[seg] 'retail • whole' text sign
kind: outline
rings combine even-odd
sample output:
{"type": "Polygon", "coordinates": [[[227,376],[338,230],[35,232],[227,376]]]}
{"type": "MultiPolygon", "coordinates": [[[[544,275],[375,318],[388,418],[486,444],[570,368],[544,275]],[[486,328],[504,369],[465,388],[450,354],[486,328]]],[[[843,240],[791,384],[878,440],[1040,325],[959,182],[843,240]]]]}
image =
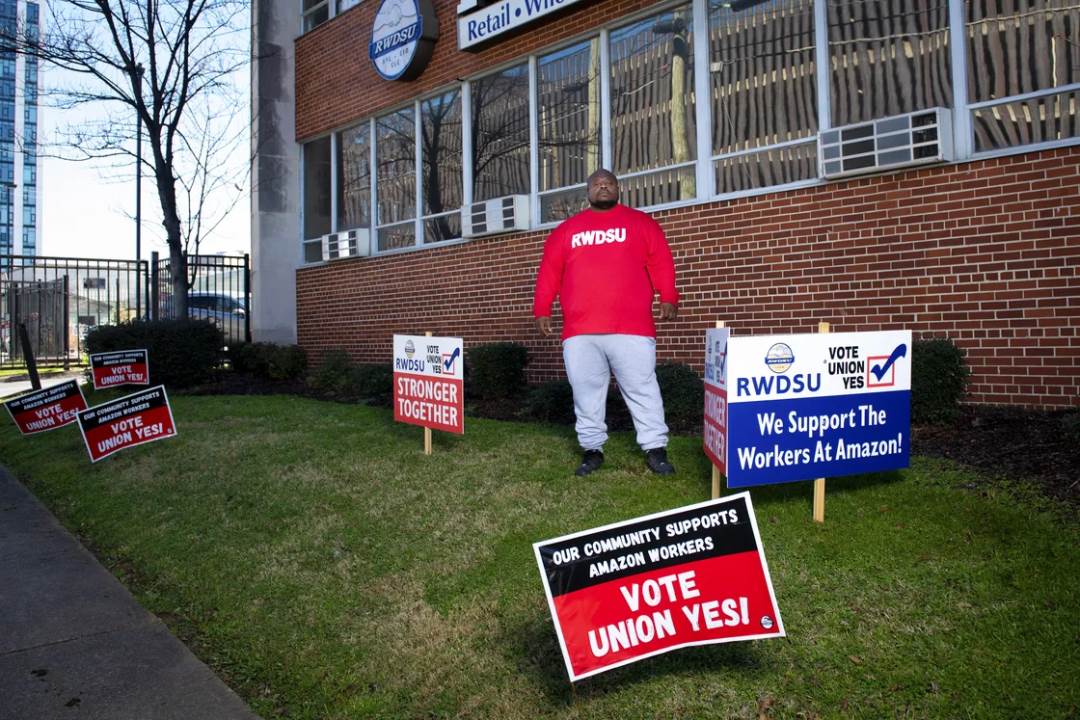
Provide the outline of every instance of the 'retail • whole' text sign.
{"type": "Polygon", "coordinates": [[[55,429],[76,422],[78,413],[87,408],[87,403],[76,380],[71,380],[63,383],[22,395],[6,402],[5,405],[22,434],[27,435],[55,429]]]}
{"type": "Polygon", "coordinates": [[[797,335],[730,337],[726,331],[708,330],[706,353],[705,451],[726,476],[729,489],[897,469],[909,466],[910,434],[911,332],[899,331],[802,334],[797,335]],[[717,421],[710,423],[710,399],[714,416],[722,419],[724,436],[710,444],[710,430],[716,436],[717,421]],[[714,378],[708,378],[709,357],[714,358],[714,378]]]}
{"type": "Polygon", "coordinates": [[[749,494],[743,493],[536,543],[534,549],[570,681],[574,682],[623,665],[683,647],[785,636],[749,494]]]}
{"type": "Polygon", "coordinates": [[[78,422],[92,462],[96,462],[123,449],[176,436],[177,432],[164,386],[158,385],[94,407],[79,413],[78,422]]]}
{"type": "Polygon", "coordinates": [[[393,394],[394,420],[457,434],[464,434],[463,375],[464,367],[462,338],[394,335],[393,394]]]}
{"type": "Polygon", "coordinates": [[[127,384],[144,385],[150,385],[148,354],[146,349],[139,349],[90,354],[94,390],[99,390],[127,384]]]}

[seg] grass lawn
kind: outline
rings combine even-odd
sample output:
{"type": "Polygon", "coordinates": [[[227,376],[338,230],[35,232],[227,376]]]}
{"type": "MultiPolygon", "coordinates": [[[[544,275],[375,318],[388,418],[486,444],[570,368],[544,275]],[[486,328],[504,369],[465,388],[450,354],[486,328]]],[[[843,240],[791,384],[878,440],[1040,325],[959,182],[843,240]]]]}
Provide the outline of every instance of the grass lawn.
{"type": "Polygon", "coordinates": [[[751,492],[788,638],[680,650],[591,678],[570,690],[530,543],[534,541],[708,499],[710,470],[697,438],[674,438],[670,451],[679,473],[662,480],[648,474],[629,434],[609,441],[606,467],[585,481],[572,476],[578,454],[571,429],[468,419],[463,438],[436,433],[434,455],[423,456],[421,429],[393,423],[388,410],[277,396],[172,398],[180,437],[129,450],[92,466],[75,427],[23,439],[8,418],[0,422],[0,458],[156,612],[265,718],[756,718],[761,717],[1076,718],[1080,700],[1080,525],[1074,512],[998,484],[965,490],[974,477],[952,465],[916,457],[910,471],[829,481],[825,526],[812,524],[810,483],[755,489],[751,492]]]}

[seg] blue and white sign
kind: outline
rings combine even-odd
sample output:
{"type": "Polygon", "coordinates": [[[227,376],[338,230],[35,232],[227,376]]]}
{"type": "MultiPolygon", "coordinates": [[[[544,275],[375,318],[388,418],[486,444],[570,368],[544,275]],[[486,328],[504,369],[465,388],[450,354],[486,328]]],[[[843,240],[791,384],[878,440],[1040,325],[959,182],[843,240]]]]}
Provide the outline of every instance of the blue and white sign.
{"type": "Polygon", "coordinates": [[[434,43],[438,36],[438,24],[430,0],[383,0],[375,16],[371,42],[369,46],[369,56],[378,74],[388,80],[410,80],[420,75],[430,58],[434,43]]]}
{"type": "Polygon", "coordinates": [[[911,332],[904,331],[836,333],[757,337],[729,337],[727,344],[727,486],[734,488],[897,469],[909,465],[910,423],[911,332]]]}
{"type": "Polygon", "coordinates": [[[474,12],[480,0],[462,0],[458,6],[458,48],[463,49],[480,44],[551,13],[580,2],[582,0],[500,0],[474,12]]]}

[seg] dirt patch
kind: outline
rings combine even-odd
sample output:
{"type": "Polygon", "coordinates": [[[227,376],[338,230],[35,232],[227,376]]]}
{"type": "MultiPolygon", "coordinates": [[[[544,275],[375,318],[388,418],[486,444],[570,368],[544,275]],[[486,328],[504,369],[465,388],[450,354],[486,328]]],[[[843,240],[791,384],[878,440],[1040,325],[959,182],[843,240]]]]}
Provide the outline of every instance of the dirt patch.
{"type": "Polygon", "coordinates": [[[1042,492],[1075,507],[1080,507],[1080,409],[1051,412],[1040,412],[1007,407],[975,407],[965,407],[960,418],[952,424],[940,426],[915,426],[912,435],[912,453],[947,458],[975,468],[990,476],[1008,478],[1036,484],[1042,492]]]}

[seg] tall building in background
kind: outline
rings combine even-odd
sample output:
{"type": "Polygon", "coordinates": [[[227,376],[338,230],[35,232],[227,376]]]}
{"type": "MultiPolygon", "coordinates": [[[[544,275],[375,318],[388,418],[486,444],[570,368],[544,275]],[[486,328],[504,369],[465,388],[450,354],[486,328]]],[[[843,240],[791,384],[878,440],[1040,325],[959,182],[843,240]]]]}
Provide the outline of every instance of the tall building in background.
{"type": "MultiPolygon", "coordinates": [[[[0,255],[37,255],[39,244],[38,203],[37,183],[39,171],[37,144],[39,83],[39,61],[35,58],[15,54],[7,50],[0,50],[0,255]]],[[[5,34],[15,35],[19,28],[24,28],[29,40],[37,39],[40,28],[40,5],[22,0],[0,0],[0,24],[5,34]]]]}

